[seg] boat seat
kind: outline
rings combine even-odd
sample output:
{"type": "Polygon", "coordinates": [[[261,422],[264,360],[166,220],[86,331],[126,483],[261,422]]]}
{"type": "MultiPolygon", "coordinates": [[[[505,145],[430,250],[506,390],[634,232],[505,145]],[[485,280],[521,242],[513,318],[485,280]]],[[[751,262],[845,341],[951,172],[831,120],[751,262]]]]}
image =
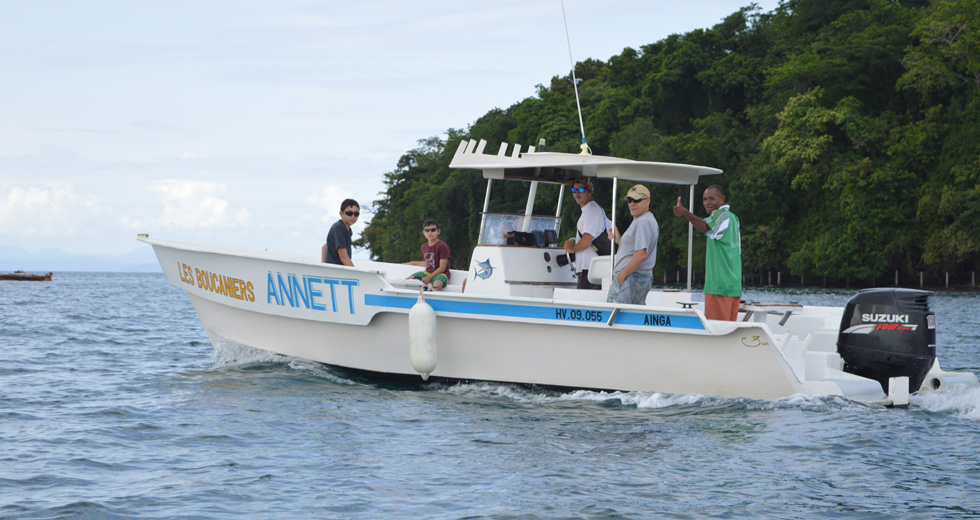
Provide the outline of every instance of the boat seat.
{"type": "Polygon", "coordinates": [[[611,283],[610,261],[611,257],[607,255],[608,256],[597,256],[592,259],[590,264],[588,278],[591,283],[602,285],[603,289],[607,289],[611,283]]]}

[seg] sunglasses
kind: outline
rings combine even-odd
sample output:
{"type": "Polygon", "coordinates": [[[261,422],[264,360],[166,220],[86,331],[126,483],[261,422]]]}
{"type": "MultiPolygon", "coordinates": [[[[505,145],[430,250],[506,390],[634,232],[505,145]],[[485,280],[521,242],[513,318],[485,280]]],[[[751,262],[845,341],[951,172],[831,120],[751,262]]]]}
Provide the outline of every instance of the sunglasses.
{"type": "Polygon", "coordinates": [[[345,215],[350,216],[359,217],[360,213],[359,211],[355,211],[347,210],[343,212],[345,215]]]}
{"type": "Polygon", "coordinates": [[[571,192],[574,194],[575,193],[584,193],[589,190],[587,189],[589,188],[573,188],[575,187],[571,188],[571,192]]]}
{"type": "Polygon", "coordinates": [[[439,228],[435,227],[426,227],[428,228],[423,228],[423,231],[426,232],[433,232],[438,231],[439,228]]]}
{"type": "Polygon", "coordinates": [[[628,197],[627,196],[626,201],[629,203],[638,203],[644,200],[648,200],[646,198],[642,198],[636,199],[628,197]]]}

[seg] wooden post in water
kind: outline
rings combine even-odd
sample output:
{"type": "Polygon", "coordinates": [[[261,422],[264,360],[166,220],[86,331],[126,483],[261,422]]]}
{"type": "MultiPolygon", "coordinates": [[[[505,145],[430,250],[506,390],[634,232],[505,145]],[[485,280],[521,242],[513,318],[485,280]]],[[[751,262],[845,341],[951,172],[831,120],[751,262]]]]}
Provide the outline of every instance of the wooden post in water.
{"type": "Polygon", "coordinates": [[[948,289],[949,287],[949,275],[948,271],[946,272],[945,273],[945,288],[948,289]]]}
{"type": "Polygon", "coordinates": [[[781,271],[780,271],[778,272],[777,273],[777,286],[781,286],[781,271]]]}
{"type": "Polygon", "coordinates": [[[801,275],[800,280],[801,278],[800,286],[803,287],[804,287],[804,275],[801,275]]]}
{"type": "Polygon", "coordinates": [[[771,271],[772,270],[768,271],[768,286],[772,287],[772,282],[771,271]]]}
{"type": "Polygon", "coordinates": [[[899,283],[899,272],[897,269],[895,272],[895,287],[898,287],[899,283]]]}
{"type": "Polygon", "coordinates": [[[924,285],[923,272],[920,272],[920,289],[923,288],[924,285]]]}

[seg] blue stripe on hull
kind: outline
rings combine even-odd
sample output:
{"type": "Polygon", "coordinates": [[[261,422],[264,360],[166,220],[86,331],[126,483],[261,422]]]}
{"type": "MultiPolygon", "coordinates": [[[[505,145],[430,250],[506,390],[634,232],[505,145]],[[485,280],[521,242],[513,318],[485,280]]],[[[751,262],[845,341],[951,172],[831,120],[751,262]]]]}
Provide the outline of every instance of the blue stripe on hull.
{"type": "MultiPolygon", "coordinates": [[[[435,311],[478,316],[490,316],[561,321],[573,321],[597,323],[605,323],[609,316],[609,310],[597,310],[568,307],[541,306],[483,302],[472,302],[452,300],[430,299],[426,301],[435,311]]],[[[631,311],[620,311],[614,323],[625,325],[704,330],[704,325],[698,316],[655,313],[646,313],[631,311]]],[[[393,309],[412,309],[418,298],[401,296],[365,294],[365,305],[393,309]]]]}

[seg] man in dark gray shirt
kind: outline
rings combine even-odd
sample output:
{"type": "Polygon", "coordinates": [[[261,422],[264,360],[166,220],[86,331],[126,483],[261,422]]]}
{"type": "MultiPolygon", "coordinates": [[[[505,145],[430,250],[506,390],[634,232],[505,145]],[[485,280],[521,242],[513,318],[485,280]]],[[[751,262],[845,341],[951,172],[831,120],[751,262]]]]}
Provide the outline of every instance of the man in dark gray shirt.
{"type": "Polygon", "coordinates": [[[359,205],[354,199],[346,199],[341,203],[340,220],[333,224],[328,233],[325,244],[321,247],[321,261],[325,263],[353,266],[351,258],[352,250],[352,234],[351,227],[357,220],[360,214],[359,205]]]}

